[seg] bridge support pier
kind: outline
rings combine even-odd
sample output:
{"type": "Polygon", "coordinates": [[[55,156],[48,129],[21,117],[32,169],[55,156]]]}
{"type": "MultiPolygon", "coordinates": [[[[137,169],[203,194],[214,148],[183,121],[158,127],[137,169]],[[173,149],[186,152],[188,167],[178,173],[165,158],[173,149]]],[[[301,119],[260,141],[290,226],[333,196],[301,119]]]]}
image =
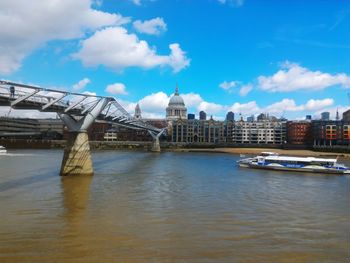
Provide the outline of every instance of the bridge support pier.
{"type": "Polygon", "coordinates": [[[70,132],[66,147],[65,147],[63,159],[62,161],[60,175],[64,176],[71,175],[69,176],[78,175],[93,175],[94,172],[92,163],[89,143],[88,136],[87,132],[70,132]]]}
{"type": "Polygon", "coordinates": [[[150,131],[149,132],[153,139],[152,147],[151,147],[150,151],[155,152],[161,152],[159,137],[162,135],[165,130],[165,129],[161,130],[158,134],[154,133],[156,132],[150,131]]]}
{"type": "Polygon", "coordinates": [[[94,174],[91,156],[89,142],[87,130],[105,107],[109,101],[106,99],[101,99],[89,113],[85,116],[77,120],[73,117],[68,114],[59,114],[60,117],[67,127],[69,131],[69,138],[65,149],[61,167],[60,175],[63,176],[90,175],[94,174]]]}

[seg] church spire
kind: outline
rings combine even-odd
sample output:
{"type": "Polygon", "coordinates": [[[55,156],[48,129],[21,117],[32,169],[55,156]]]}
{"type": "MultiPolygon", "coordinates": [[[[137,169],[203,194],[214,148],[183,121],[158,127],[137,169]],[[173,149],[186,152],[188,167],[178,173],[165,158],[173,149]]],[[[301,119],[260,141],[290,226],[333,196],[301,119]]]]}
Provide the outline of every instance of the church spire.
{"type": "Polygon", "coordinates": [[[141,119],[142,118],[141,114],[141,110],[139,105],[138,102],[135,108],[135,112],[134,117],[137,119],[141,119]]]}
{"type": "Polygon", "coordinates": [[[336,120],[339,120],[340,119],[339,114],[338,108],[337,107],[336,116],[336,120]]]}
{"type": "Polygon", "coordinates": [[[178,84],[176,82],[175,95],[179,95],[179,93],[178,84]]]}

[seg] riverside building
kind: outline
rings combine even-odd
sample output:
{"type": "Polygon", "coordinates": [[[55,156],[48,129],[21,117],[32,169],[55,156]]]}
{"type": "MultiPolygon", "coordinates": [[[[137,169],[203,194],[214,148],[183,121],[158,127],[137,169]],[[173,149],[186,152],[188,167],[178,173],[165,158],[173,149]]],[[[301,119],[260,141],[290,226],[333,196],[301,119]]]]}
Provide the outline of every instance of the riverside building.
{"type": "Polygon", "coordinates": [[[177,120],[172,122],[171,140],[172,142],[191,143],[221,143],[232,142],[232,131],[233,121],[226,121],[228,122],[213,120],[212,118],[208,120],[192,120],[194,119],[186,120],[177,120]]]}
{"type": "Polygon", "coordinates": [[[322,120],[316,120],[312,122],[312,130],[313,146],[325,146],[346,145],[350,145],[350,122],[342,120],[343,121],[337,120],[330,120],[326,121],[322,120]]]}
{"type": "Polygon", "coordinates": [[[312,126],[311,121],[305,121],[288,121],[287,124],[287,141],[289,144],[296,145],[307,145],[311,144],[312,140],[312,126]]]}
{"type": "Polygon", "coordinates": [[[233,126],[232,137],[232,142],[236,144],[282,144],[286,142],[286,121],[279,121],[263,120],[261,121],[253,121],[249,122],[245,121],[236,121],[233,126]]]}

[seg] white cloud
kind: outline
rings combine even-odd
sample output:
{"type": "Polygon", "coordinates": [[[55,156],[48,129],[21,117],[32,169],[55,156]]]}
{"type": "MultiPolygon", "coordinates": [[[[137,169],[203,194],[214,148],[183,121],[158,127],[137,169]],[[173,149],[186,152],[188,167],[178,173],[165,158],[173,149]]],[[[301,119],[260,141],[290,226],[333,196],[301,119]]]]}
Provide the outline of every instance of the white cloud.
{"type": "Polygon", "coordinates": [[[150,20],[146,20],[143,22],[140,20],[135,20],[137,21],[133,22],[133,26],[138,32],[153,35],[158,35],[166,31],[167,30],[167,26],[163,19],[164,18],[158,17],[150,20]]]}
{"type": "Polygon", "coordinates": [[[118,98],[118,102],[125,110],[131,114],[134,112],[135,108],[137,103],[132,102],[124,100],[118,98]]]}
{"type": "Polygon", "coordinates": [[[199,112],[200,111],[204,111],[208,114],[215,114],[221,112],[226,107],[220,104],[213,103],[204,101],[202,101],[197,108],[199,112]]]}
{"type": "Polygon", "coordinates": [[[193,93],[190,93],[186,94],[180,94],[180,95],[184,100],[185,105],[190,108],[193,107],[198,107],[199,104],[204,101],[203,100],[202,98],[199,94],[193,93]]]}
{"type": "Polygon", "coordinates": [[[324,112],[330,112],[330,117],[331,119],[335,119],[337,110],[339,112],[339,116],[341,120],[342,119],[342,115],[345,111],[349,110],[349,106],[343,106],[339,105],[341,106],[331,107],[326,107],[319,110],[314,113],[314,117],[315,119],[319,119],[321,117],[321,113],[324,112]]]}
{"type": "Polygon", "coordinates": [[[238,7],[243,5],[244,4],[244,0],[216,0],[220,3],[223,4],[227,4],[238,7]]]}
{"type": "Polygon", "coordinates": [[[287,61],[283,64],[281,69],[278,72],[271,76],[262,76],[258,77],[259,86],[263,90],[271,92],[288,92],[298,90],[321,90],[331,86],[340,85],[349,88],[350,86],[350,77],[343,73],[332,75],[328,73],[324,73],[320,71],[310,71],[309,69],[302,67],[295,63],[291,63],[287,61]]]}
{"type": "Polygon", "coordinates": [[[83,94],[93,96],[97,96],[96,92],[84,91],[83,94]]]}
{"type": "MultiPolygon", "coordinates": [[[[146,118],[151,118],[152,116],[156,116],[156,118],[165,118],[165,111],[170,99],[172,95],[168,96],[165,92],[159,92],[148,95],[143,98],[138,102],[142,111],[142,116],[146,118]]],[[[198,112],[201,110],[207,111],[207,114],[213,114],[220,113],[220,111],[224,110],[226,106],[219,104],[204,101],[200,95],[195,93],[190,93],[186,94],[181,94],[187,108],[188,108],[188,112],[198,112]]],[[[136,103],[134,102],[120,101],[121,105],[126,108],[127,112],[133,113],[136,103]]]]}
{"type": "Polygon", "coordinates": [[[240,96],[245,96],[253,89],[253,85],[249,84],[245,85],[244,85],[241,87],[239,92],[240,96]]]}
{"type": "Polygon", "coordinates": [[[221,88],[225,90],[230,90],[230,89],[235,87],[240,83],[237,81],[226,81],[222,82],[219,86],[221,88]]]}
{"type": "Polygon", "coordinates": [[[132,0],[130,1],[136,5],[141,5],[141,0],[132,0]]]}
{"type": "Polygon", "coordinates": [[[85,88],[87,84],[91,83],[90,79],[86,78],[85,78],[81,80],[77,83],[72,86],[72,88],[74,91],[78,91],[83,89],[85,88]]]}
{"type": "Polygon", "coordinates": [[[282,113],[285,111],[293,112],[304,111],[308,112],[311,111],[313,112],[326,107],[333,105],[334,101],[333,99],[327,98],[326,99],[318,100],[312,99],[308,100],[305,104],[297,105],[293,99],[283,99],[282,101],[274,103],[268,106],[264,109],[264,112],[273,113],[282,113]]]}
{"type": "Polygon", "coordinates": [[[164,115],[165,114],[165,110],[168,105],[170,97],[168,97],[168,95],[163,92],[156,92],[158,93],[153,93],[142,98],[139,102],[140,107],[146,111],[154,112],[158,112],[162,111],[164,115]]]}
{"type": "Polygon", "coordinates": [[[330,106],[334,104],[334,100],[329,98],[327,98],[322,100],[318,100],[310,99],[305,105],[305,110],[308,110],[313,111],[317,110],[330,106]]]}
{"type": "Polygon", "coordinates": [[[68,40],[83,37],[86,31],[98,29],[102,27],[114,25],[121,25],[129,22],[129,18],[125,18],[118,14],[113,14],[97,10],[92,8],[93,0],[63,0],[59,1],[55,0],[32,0],[29,5],[28,0],[2,0],[0,3],[0,36],[0,74],[10,74],[15,71],[21,66],[22,60],[34,50],[40,47],[49,41],[54,40],[68,40]]]}
{"type": "Polygon", "coordinates": [[[283,99],[283,100],[272,104],[266,107],[263,111],[269,113],[282,113],[285,111],[290,111],[294,112],[295,111],[301,111],[305,108],[302,105],[298,107],[293,99],[283,99]]]}
{"type": "Polygon", "coordinates": [[[259,106],[257,105],[256,101],[249,101],[251,102],[244,103],[242,104],[238,102],[235,103],[228,108],[229,111],[233,111],[235,113],[240,113],[244,115],[248,115],[255,114],[259,113],[261,110],[259,106]]]}
{"type": "Polygon", "coordinates": [[[80,51],[72,56],[81,60],[84,66],[89,66],[87,67],[102,65],[118,71],[128,67],[140,67],[145,69],[149,69],[158,66],[168,66],[172,67],[174,72],[177,72],[189,66],[190,61],[186,56],[185,52],[181,50],[179,44],[173,44],[169,45],[171,52],[169,55],[157,55],[155,48],[150,47],[147,42],[143,40],[139,40],[135,34],[129,34],[125,28],[121,27],[109,27],[96,32],[89,38],[82,41],[82,47],[80,51]]]}
{"type": "Polygon", "coordinates": [[[111,94],[116,95],[126,95],[129,93],[126,90],[126,88],[124,84],[122,83],[113,83],[115,84],[111,84],[106,87],[105,91],[111,94]]]}

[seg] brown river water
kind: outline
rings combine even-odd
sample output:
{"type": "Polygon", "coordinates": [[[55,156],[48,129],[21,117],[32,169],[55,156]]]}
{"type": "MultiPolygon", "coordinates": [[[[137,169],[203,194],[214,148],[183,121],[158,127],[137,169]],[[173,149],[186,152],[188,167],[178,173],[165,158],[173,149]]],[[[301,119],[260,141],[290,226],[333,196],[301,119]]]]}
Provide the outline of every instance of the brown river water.
{"type": "Polygon", "coordinates": [[[0,262],[298,262],[350,262],[350,176],[332,176],[243,169],[236,167],[235,161],[239,159],[238,155],[200,153],[169,153],[153,154],[148,152],[102,151],[93,153],[95,175],[91,177],[58,177],[63,152],[59,150],[17,150],[0,157],[0,262]]]}

